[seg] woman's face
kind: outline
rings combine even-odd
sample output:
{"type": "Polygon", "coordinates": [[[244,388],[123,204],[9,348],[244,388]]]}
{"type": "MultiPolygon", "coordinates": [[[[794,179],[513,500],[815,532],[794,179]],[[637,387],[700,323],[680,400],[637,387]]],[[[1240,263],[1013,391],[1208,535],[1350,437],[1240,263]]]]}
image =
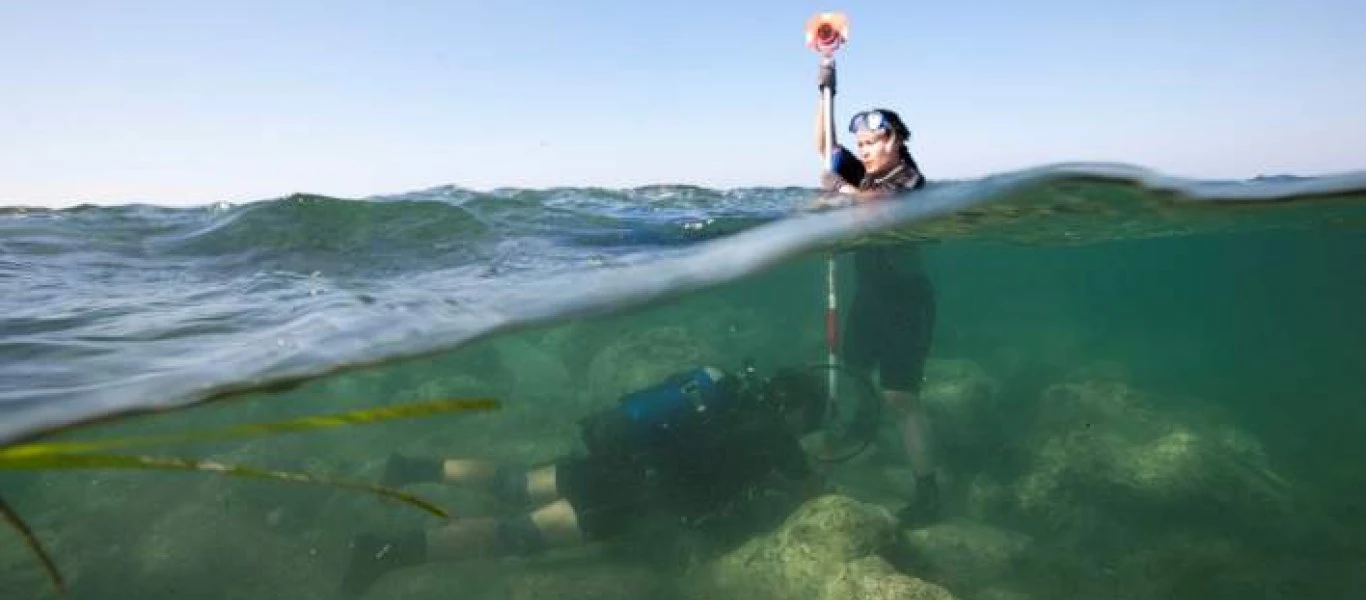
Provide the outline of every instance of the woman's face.
{"type": "Polygon", "coordinates": [[[900,161],[898,144],[894,136],[889,132],[881,130],[866,130],[861,130],[856,134],[857,154],[869,173],[878,173],[888,170],[900,161]]]}

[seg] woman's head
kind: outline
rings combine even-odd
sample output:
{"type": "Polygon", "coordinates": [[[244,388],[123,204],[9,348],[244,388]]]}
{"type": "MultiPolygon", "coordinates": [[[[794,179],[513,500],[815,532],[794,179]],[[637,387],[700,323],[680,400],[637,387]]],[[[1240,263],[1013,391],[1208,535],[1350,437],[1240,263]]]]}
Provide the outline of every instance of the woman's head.
{"type": "Polygon", "coordinates": [[[905,145],[911,134],[902,120],[894,111],[879,108],[860,112],[853,116],[849,124],[849,131],[856,136],[856,154],[869,173],[879,173],[887,171],[897,165],[906,153],[905,145]]]}

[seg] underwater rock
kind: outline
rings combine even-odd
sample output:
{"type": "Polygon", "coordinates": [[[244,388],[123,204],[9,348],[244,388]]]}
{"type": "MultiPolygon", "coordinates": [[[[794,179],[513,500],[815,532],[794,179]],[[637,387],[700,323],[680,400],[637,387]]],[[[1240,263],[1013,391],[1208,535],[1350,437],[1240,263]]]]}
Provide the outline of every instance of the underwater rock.
{"type": "Polygon", "coordinates": [[[591,409],[612,405],[624,394],[655,384],[670,375],[701,365],[711,364],[714,354],[708,346],[691,336],[680,326],[660,326],[642,330],[629,331],[602,350],[591,362],[588,377],[589,402],[592,407],[582,407],[584,415],[591,409]]]}
{"type": "Polygon", "coordinates": [[[726,597],[763,598],[773,600],[820,600],[916,598],[947,600],[953,597],[942,588],[898,572],[876,553],[894,540],[896,524],[890,513],[884,509],[838,495],[828,495],[810,501],[798,508],[776,531],[751,540],[712,563],[707,570],[707,590],[726,597]]]}
{"type": "Polygon", "coordinates": [[[909,556],[908,565],[904,568],[955,590],[975,590],[984,588],[1001,581],[1011,575],[1016,565],[1032,548],[1032,539],[1027,535],[1002,529],[983,523],[961,519],[955,519],[923,528],[903,532],[902,536],[909,556]]]}
{"type": "Polygon", "coordinates": [[[1288,534],[1298,521],[1288,483],[1274,472],[1259,442],[1208,403],[1186,398],[1151,398],[1116,376],[1090,379],[1070,379],[1048,386],[1018,431],[1001,431],[1010,454],[993,468],[975,472],[954,496],[962,501],[952,513],[1026,533],[1033,538],[981,529],[953,529],[954,521],[904,535],[912,561],[894,555],[894,565],[936,582],[967,598],[986,597],[987,590],[1003,590],[1004,598],[1013,598],[1021,588],[1036,596],[1111,597],[1120,589],[1127,598],[1158,598],[1255,597],[1258,584],[1270,585],[1266,569],[1245,568],[1261,549],[1295,547],[1296,539],[1288,534]]]}
{"type": "Polygon", "coordinates": [[[1055,385],[1045,392],[1032,432],[1032,468],[1016,483],[1016,501],[1022,511],[1063,524],[1073,520],[1067,507],[1083,504],[1103,510],[1122,510],[1129,521],[1144,515],[1159,523],[1170,520],[1174,510],[1209,517],[1234,517],[1246,521],[1279,516],[1286,502],[1286,483],[1269,468],[1266,457],[1254,439],[1228,425],[1178,420],[1175,415],[1157,411],[1139,392],[1119,381],[1091,381],[1055,385]]]}
{"type": "MultiPolygon", "coordinates": [[[[1153,537],[1175,531],[1199,530],[1225,533],[1243,545],[1288,544],[1287,529],[1294,525],[1289,485],[1274,472],[1256,440],[1227,423],[1210,420],[1211,411],[1193,408],[1194,400],[1183,400],[1182,409],[1162,408],[1124,382],[1115,379],[1059,383],[1045,391],[1028,441],[1027,470],[1012,484],[1010,500],[992,522],[1011,522],[1013,527],[1041,535],[1047,533],[1055,551],[1077,554],[1074,564],[1091,563],[1087,570],[1095,572],[1095,561],[1111,562],[1153,537]]],[[[988,493],[978,499],[983,508],[991,504],[988,493]]],[[[1049,560],[1069,561],[1058,555],[1049,560]]]]}
{"type": "Polygon", "coordinates": [[[952,600],[954,596],[944,588],[898,572],[883,559],[873,556],[852,560],[839,573],[826,589],[822,598],[833,600],[952,600]]]}
{"type": "Polygon", "coordinates": [[[999,405],[999,384],[980,367],[970,360],[928,360],[921,400],[932,426],[936,452],[943,461],[951,461],[981,454],[997,446],[1004,436],[1001,411],[999,405]]]}
{"type": "Polygon", "coordinates": [[[963,501],[960,512],[967,518],[979,520],[988,520],[1011,513],[1013,509],[1015,497],[1013,488],[1009,485],[1001,482],[991,475],[978,473],[964,485],[963,501]]]}

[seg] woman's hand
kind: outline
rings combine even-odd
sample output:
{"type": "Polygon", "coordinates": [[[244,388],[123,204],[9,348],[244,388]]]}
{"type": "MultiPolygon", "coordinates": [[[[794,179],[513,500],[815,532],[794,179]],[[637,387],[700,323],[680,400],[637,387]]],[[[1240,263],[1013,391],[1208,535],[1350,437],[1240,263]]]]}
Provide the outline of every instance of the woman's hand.
{"type": "Polygon", "coordinates": [[[829,193],[847,193],[842,189],[851,187],[839,175],[831,171],[827,170],[822,172],[820,182],[820,189],[829,193]]]}
{"type": "Polygon", "coordinates": [[[853,197],[840,193],[833,194],[827,193],[820,196],[807,206],[807,210],[814,210],[840,208],[851,206],[855,203],[853,197]]]}
{"type": "Polygon", "coordinates": [[[820,65],[817,78],[818,82],[818,89],[830,89],[832,94],[835,94],[836,84],[836,76],[835,67],[832,60],[826,59],[820,65]]]}

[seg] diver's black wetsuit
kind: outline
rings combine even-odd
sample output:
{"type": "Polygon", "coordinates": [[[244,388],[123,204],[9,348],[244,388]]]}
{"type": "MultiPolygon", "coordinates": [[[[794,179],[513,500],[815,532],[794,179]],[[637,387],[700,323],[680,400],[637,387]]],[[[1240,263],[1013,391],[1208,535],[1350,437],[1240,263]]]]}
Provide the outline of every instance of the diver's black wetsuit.
{"type": "Polygon", "coordinates": [[[739,389],[734,377],[726,376],[712,386],[703,368],[677,375],[657,386],[624,397],[619,404],[581,421],[588,454],[561,459],[556,465],[556,480],[562,495],[574,508],[585,536],[590,539],[612,537],[629,531],[638,519],[661,510],[695,524],[731,509],[774,470],[792,481],[808,477],[811,471],[797,437],[784,427],[782,416],[773,408],[739,389]],[[672,402],[677,410],[657,410],[672,402]]]}
{"type": "MultiPolygon", "coordinates": [[[[875,368],[879,369],[882,387],[889,390],[919,392],[923,380],[924,366],[931,347],[935,318],[935,292],[924,267],[919,245],[908,243],[892,246],[869,247],[854,251],[855,290],[849,311],[842,348],[846,365],[865,376],[875,368]]],[[[898,193],[923,187],[926,181],[910,153],[903,150],[901,165],[881,177],[870,176],[859,159],[842,147],[837,147],[835,158],[836,174],[860,190],[898,193]]]]}

